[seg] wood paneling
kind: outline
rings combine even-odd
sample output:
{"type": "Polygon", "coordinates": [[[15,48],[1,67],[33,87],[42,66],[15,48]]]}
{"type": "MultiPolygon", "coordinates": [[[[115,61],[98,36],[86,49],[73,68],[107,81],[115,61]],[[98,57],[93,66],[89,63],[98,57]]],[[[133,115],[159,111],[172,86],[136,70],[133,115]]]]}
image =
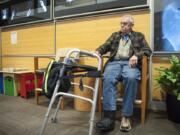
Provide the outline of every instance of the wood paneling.
{"type": "Polygon", "coordinates": [[[152,94],[153,100],[160,101],[164,100],[165,96],[164,93],[163,93],[161,88],[157,83],[155,79],[157,76],[158,78],[159,73],[156,69],[156,68],[165,67],[163,68],[168,68],[170,65],[169,60],[167,58],[163,57],[164,58],[158,57],[154,57],[152,61],[152,91],[153,89],[152,94]]]}
{"type": "MultiPolygon", "coordinates": [[[[62,21],[57,23],[57,48],[72,47],[88,50],[92,51],[100,45],[104,43],[106,39],[110,36],[112,32],[118,31],[120,28],[120,21],[122,14],[116,14],[112,15],[109,15],[105,16],[95,17],[83,19],[74,20],[66,21],[62,21]]],[[[130,13],[134,16],[135,22],[134,30],[137,31],[144,33],[146,38],[149,44],[150,38],[150,27],[149,14],[147,11],[141,12],[143,11],[139,12],[130,13]]]]}
{"type": "MultiPolygon", "coordinates": [[[[9,67],[16,68],[24,68],[28,69],[32,71],[34,71],[34,57],[3,57],[2,62],[3,68],[11,68],[9,67]]],[[[47,59],[43,58],[41,59],[40,57],[39,68],[46,68],[51,59],[45,58],[47,59]]]]}
{"type": "Polygon", "coordinates": [[[19,27],[15,29],[13,29],[7,30],[2,32],[2,55],[17,55],[21,54],[26,55],[31,54],[29,55],[36,54],[53,54],[54,52],[54,28],[53,24],[42,24],[40,25],[36,25],[23,27],[19,27]],[[17,44],[11,44],[11,32],[14,32],[12,31],[17,32],[17,44]]]}
{"type": "Polygon", "coordinates": [[[9,67],[16,68],[25,68],[30,70],[34,70],[33,67],[34,69],[33,64],[34,64],[33,60],[35,59],[28,57],[3,57],[2,62],[3,68],[11,68],[9,67]]]}

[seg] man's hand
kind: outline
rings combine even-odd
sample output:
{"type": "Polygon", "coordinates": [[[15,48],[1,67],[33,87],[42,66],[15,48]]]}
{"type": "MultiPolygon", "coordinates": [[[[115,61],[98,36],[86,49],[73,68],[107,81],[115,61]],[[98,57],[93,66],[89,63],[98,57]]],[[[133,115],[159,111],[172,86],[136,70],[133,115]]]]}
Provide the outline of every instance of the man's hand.
{"type": "Polygon", "coordinates": [[[134,55],[129,59],[129,67],[132,68],[136,67],[138,61],[138,57],[134,55]]]}

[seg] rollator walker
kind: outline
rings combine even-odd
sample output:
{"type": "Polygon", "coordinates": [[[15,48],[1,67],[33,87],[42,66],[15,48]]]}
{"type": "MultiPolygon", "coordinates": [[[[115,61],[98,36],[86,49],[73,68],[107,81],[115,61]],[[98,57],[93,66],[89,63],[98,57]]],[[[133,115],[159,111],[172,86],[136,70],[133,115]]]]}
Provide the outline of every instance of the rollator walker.
{"type": "MultiPolygon", "coordinates": [[[[56,98],[60,98],[59,99],[54,115],[53,113],[52,121],[50,122],[55,123],[57,122],[57,115],[61,101],[63,96],[69,97],[76,98],[86,101],[90,102],[92,104],[91,108],[89,124],[89,135],[93,135],[93,131],[95,115],[97,98],[98,94],[99,83],[101,75],[102,60],[100,56],[98,54],[91,52],[85,51],[81,51],[78,49],[73,49],[69,51],[68,52],[65,58],[64,58],[62,67],[60,70],[59,79],[57,80],[53,95],[50,101],[47,112],[46,112],[42,127],[39,135],[43,135],[44,132],[46,127],[49,116],[49,114],[54,103],[56,98]],[[81,57],[92,57],[97,59],[97,64],[96,71],[100,74],[95,74],[93,77],[91,73],[84,74],[88,77],[92,77],[96,78],[95,81],[94,87],[92,87],[85,85],[83,87],[87,88],[93,92],[93,96],[92,99],[88,98],[87,98],[73,94],[68,93],[64,92],[59,92],[58,89],[62,81],[61,81],[64,76],[64,73],[67,67],[71,66],[72,65],[68,62],[71,60],[73,60],[72,55],[74,54],[78,54],[80,58],[81,57]]],[[[79,85],[81,84],[75,83],[70,83],[73,85],[79,85]]],[[[77,67],[73,65],[73,69],[77,67]]],[[[88,69],[85,65],[85,69],[87,69],[88,71],[88,69]]]]}

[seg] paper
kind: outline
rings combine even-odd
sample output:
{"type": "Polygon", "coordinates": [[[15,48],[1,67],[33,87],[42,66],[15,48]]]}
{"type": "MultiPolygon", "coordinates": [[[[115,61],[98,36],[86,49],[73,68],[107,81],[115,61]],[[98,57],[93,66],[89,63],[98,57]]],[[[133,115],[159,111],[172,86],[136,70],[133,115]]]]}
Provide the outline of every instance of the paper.
{"type": "Polygon", "coordinates": [[[12,45],[17,44],[17,32],[13,31],[15,32],[11,32],[11,43],[12,45]]]}

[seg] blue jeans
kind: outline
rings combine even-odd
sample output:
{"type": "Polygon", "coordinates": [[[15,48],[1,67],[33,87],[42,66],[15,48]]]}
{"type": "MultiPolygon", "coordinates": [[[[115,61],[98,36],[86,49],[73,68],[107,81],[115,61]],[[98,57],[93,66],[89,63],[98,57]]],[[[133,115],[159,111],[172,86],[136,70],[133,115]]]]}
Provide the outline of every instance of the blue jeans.
{"type": "Polygon", "coordinates": [[[103,110],[116,110],[116,91],[117,93],[116,87],[117,83],[122,80],[122,81],[124,85],[124,91],[122,109],[122,116],[126,116],[128,117],[132,115],[133,113],[133,104],[136,97],[137,90],[139,81],[141,77],[140,72],[141,71],[137,68],[130,68],[128,64],[130,62],[128,61],[111,61],[113,62],[108,62],[105,68],[103,80],[103,110]]]}

